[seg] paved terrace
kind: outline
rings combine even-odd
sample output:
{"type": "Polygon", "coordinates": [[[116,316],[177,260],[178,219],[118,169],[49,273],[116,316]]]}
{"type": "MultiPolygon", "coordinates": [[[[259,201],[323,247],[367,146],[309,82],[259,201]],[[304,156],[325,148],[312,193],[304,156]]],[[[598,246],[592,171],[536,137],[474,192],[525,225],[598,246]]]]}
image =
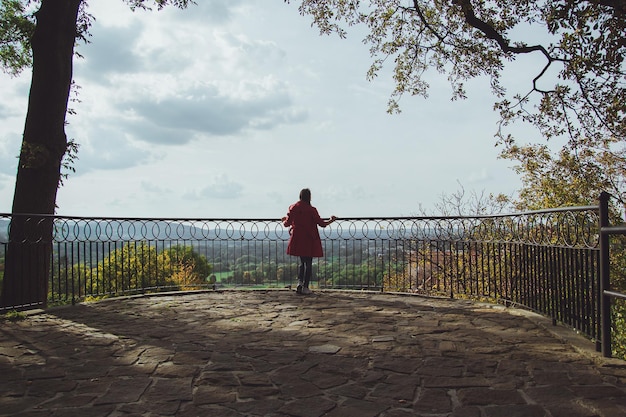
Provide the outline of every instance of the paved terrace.
{"type": "Polygon", "coordinates": [[[626,415],[626,362],[599,358],[590,342],[529,313],[465,301],[354,292],[317,292],[310,296],[298,296],[287,290],[267,291],[209,292],[119,299],[50,310],[16,322],[2,322],[0,332],[0,416],[94,417],[99,416],[298,416],[369,417],[448,416],[463,417],[581,417],[626,415]]]}

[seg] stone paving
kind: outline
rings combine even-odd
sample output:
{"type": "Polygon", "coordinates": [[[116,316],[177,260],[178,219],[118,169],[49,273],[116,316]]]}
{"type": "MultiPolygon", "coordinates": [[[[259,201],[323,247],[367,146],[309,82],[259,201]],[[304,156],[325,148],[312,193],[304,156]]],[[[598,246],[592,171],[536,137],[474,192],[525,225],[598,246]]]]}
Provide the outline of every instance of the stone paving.
{"type": "Polygon", "coordinates": [[[19,321],[3,321],[0,328],[0,415],[20,417],[210,416],[393,417],[423,416],[478,417],[626,417],[626,361],[600,358],[588,341],[531,313],[467,301],[356,292],[317,292],[309,296],[297,296],[292,290],[207,292],[126,298],[48,310],[19,321]]]}

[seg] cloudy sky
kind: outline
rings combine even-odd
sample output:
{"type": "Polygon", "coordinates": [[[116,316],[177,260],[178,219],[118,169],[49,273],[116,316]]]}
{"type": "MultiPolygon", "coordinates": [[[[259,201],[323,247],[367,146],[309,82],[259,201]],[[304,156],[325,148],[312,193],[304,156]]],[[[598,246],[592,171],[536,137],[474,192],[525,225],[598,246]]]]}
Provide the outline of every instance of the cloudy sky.
{"type": "MultiPolygon", "coordinates": [[[[401,115],[386,114],[387,101],[394,86],[387,70],[371,83],[364,77],[371,61],[367,47],[360,42],[365,32],[351,29],[347,40],[320,35],[310,24],[310,18],[299,16],[296,4],[285,4],[283,0],[202,0],[188,10],[169,9],[159,12],[131,12],[122,1],[90,0],[90,11],[96,18],[91,43],[77,48],[84,58],[76,60],[75,71],[79,102],[70,103],[76,114],[68,119],[67,135],[81,145],[75,170],[58,193],[58,214],[84,216],[178,217],[209,218],[280,218],[304,186],[312,189],[313,202],[323,216],[336,215],[340,217],[408,216],[417,214],[420,206],[428,210],[443,195],[459,190],[459,183],[468,191],[512,194],[520,185],[508,161],[498,160],[494,136],[497,120],[486,79],[470,83],[469,100],[451,102],[450,89],[443,77],[431,78],[430,98],[403,97],[401,115]]],[[[15,78],[0,74],[3,96],[0,106],[0,213],[10,211],[31,73],[15,78]]],[[[517,133],[534,140],[535,131],[520,126],[517,133]]]]}

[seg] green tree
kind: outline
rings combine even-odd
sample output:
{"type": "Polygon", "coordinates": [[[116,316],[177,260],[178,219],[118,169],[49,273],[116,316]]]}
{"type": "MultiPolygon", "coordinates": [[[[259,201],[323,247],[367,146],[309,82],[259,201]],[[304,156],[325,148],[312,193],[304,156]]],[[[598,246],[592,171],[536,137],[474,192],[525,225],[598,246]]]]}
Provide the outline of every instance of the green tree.
{"type": "Polygon", "coordinates": [[[181,289],[192,288],[196,288],[202,285],[207,285],[209,276],[211,275],[212,268],[205,257],[193,250],[192,246],[183,246],[177,245],[164,250],[157,256],[157,263],[159,266],[159,275],[162,275],[166,283],[176,286],[181,289]]]}
{"type": "Polygon", "coordinates": [[[8,74],[16,75],[31,65],[32,61],[30,46],[30,40],[34,31],[34,21],[26,14],[25,5],[19,0],[0,0],[0,65],[8,74]]]}
{"type": "MultiPolygon", "coordinates": [[[[60,183],[64,157],[73,158],[76,147],[65,135],[65,126],[73,69],[74,47],[76,42],[86,37],[93,17],[87,13],[87,0],[2,0],[0,8],[0,60],[4,70],[15,74],[32,63],[32,77],[22,145],[19,159],[12,210],[12,220],[0,306],[23,305],[37,303],[45,306],[48,282],[53,224],[51,216],[55,211],[57,190],[60,183]],[[32,273],[27,273],[25,265],[32,261],[35,252],[42,256],[38,259],[42,266],[32,273]],[[37,10],[34,14],[28,15],[25,5],[31,5],[37,10]],[[42,217],[33,219],[32,213],[42,217]]],[[[169,5],[185,9],[193,0],[123,0],[132,8],[147,8],[152,5],[160,9],[169,5]]]]}
{"type": "Polygon", "coordinates": [[[524,146],[511,146],[503,153],[504,157],[517,162],[515,170],[521,177],[522,185],[517,200],[513,202],[518,210],[535,210],[550,207],[591,205],[597,203],[600,193],[605,190],[616,197],[614,209],[618,209],[618,205],[623,206],[626,202],[626,149],[618,149],[612,144],[607,142],[598,147],[574,148],[564,147],[557,151],[551,150],[547,144],[528,144],[524,146]]]}
{"type": "Polygon", "coordinates": [[[128,242],[121,247],[112,251],[97,267],[97,271],[92,274],[92,284],[98,288],[101,294],[119,294],[131,292],[141,292],[145,288],[156,286],[157,274],[157,256],[156,249],[145,242],[128,242]],[[94,274],[98,279],[93,279],[94,274]]]}
{"type": "MultiPolygon", "coordinates": [[[[141,292],[159,287],[170,287],[180,289],[196,288],[208,284],[212,269],[204,256],[198,253],[190,246],[173,246],[158,253],[155,247],[146,242],[127,242],[121,247],[114,250],[90,273],[83,273],[85,283],[89,283],[92,290],[90,295],[119,294],[137,292],[141,292]]],[[[84,293],[75,291],[81,295],[84,293]]]]}

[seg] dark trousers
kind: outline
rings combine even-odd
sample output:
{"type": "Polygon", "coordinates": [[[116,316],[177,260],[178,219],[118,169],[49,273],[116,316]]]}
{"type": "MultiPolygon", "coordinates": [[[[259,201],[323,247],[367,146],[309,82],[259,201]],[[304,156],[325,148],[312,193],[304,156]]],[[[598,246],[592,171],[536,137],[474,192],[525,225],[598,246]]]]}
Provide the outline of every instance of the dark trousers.
{"type": "Polygon", "coordinates": [[[312,274],[312,262],[313,258],[309,257],[301,256],[300,259],[300,263],[298,271],[298,277],[299,283],[301,283],[305,288],[309,288],[309,284],[312,274]]]}

